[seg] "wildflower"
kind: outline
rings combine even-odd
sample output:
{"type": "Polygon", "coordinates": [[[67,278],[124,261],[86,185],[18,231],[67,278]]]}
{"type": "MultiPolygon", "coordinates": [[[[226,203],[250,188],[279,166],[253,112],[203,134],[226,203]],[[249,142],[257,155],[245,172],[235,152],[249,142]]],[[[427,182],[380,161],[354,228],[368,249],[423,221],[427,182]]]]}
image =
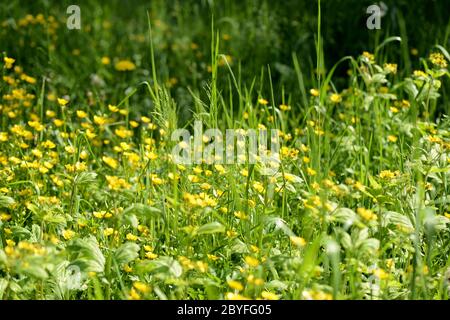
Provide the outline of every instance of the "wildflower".
{"type": "Polygon", "coordinates": [[[253,188],[259,193],[263,193],[265,189],[264,188],[263,184],[261,182],[257,181],[253,183],[253,188]]]}
{"type": "Polygon", "coordinates": [[[334,93],[330,96],[330,100],[334,103],[340,103],[342,101],[342,97],[338,94],[334,93]]]}
{"type": "Polygon", "coordinates": [[[306,244],[306,242],[304,238],[296,236],[290,236],[290,241],[295,245],[299,247],[304,247],[306,244]]]}
{"type": "Polygon", "coordinates": [[[248,300],[250,299],[246,297],[239,294],[228,292],[226,295],[226,299],[231,300],[248,300]]]}
{"type": "Polygon", "coordinates": [[[384,280],[388,278],[388,273],[386,273],[383,269],[377,268],[379,269],[375,269],[373,272],[374,275],[381,280],[384,280]]]}
{"type": "Polygon", "coordinates": [[[65,240],[69,240],[74,237],[75,233],[74,231],[70,230],[64,230],[62,233],[62,235],[65,240]]]}
{"type": "Polygon", "coordinates": [[[141,298],[140,296],[135,289],[136,288],[132,288],[130,291],[130,292],[129,296],[131,300],[140,300],[141,298]]]}
{"type": "Polygon", "coordinates": [[[150,287],[146,284],[138,281],[139,282],[134,282],[133,285],[134,288],[143,293],[148,293],[150,291],[150,287]]]}
{"type": "Polygon", "coordinates": [[[250,266],[251,267],[257,267],[259,264],[259,260],[250,256],[246,256],[245,259],[246,264],[250,266]]]}
{"type": "Polygon", "coordinates": [[[236,211],[235,213],[234,211],[234,216],[235,216],[240,219],[243,220],[248,219],[247,215],[245,215],[245,213],[241,211],[236,211]]]}
{"type": "Polygon", "coordinates": [[[132,234],[133,233],[129,233],[126,235],[126,239],[130,241],[135,241],[139,238],[137,236],[132,234]]]}
{"type": "Polygon", "coordinates": [[[390,63],[386,63],[383,65],[385,72],[395,74],[397,73],[397,64],[390,63]]]}
{"type": "Polygon", "coordinates": [[[291,110],[291,106],[283,104],[282,104],[279,106],[280,110],[284,111],[288,111],[291,110]]]}
{"type": "Polygon", "coordinates": [[[68,104],[69,101],[65,100],[67,99],[61,98],[57,98],[58,103],[60,106],[64,106],[68,104]]]}
{"type": "Polygon", "coordinates": [[[124,264],[123,270],[128,273],[131,273],[133,270],[131,267],[126,264],[125,266],[124,264]]]}
{"type": "Polygon", "coordinates": [[[430,54],[429,59],[433,64],[441,68],[446,68],[448,64],[445,58],[441,53],[436,52],[430,54]]]}
{"type": "Polygon", "coordinates": [[[366,51],[364,51],[362,55],[366,60],[368,62],[373,63],[375,58],[374,55],[366,51]]]}
{"type": "Polygon", "coordinates": [[[420,70],[416,70],[413,72],[413,76],[417,78],[427,78],[428,76],[424,71],[420,70]]]}
{"type": "Polygon", "coordinates": [[[211,261],[216,261],[220,258],[218,256],[211,254],[207,254],[208,259],[213,260],[211,261]]]}
{"type": "Polygon", "coordinates": [[[228,280],[227,282],[230,287],[231,288],[238,291],[242,291],[244,288],[242,284],[238,281],[234,280],[228,280]]]}
{"type": "Polygon", "coordinates": [[[110,58],[106,56],[103,56],[101,59],[101,63],[104,65],[106,65],[110,64],[110,58]]]}
{"type": "Polygon", "coordinates": [[[214,167],[219,173],[220,174],[222,175],[226,173],[226,172],[225,168],[221,165],[220,164],[216,164],[214,167]]]}
{"type": "Polygon", "coordinates": [[[93,216],[99,219],[105,218],[109,218],[112,217],[112,214],[108,212],[104,211],[94,211],[93,214],[93,216]]]}
{"type": "Polygon", "coordinates": [[[397,137],[393,135],[389,135],[388,137],[388,141],[390,142],[394,142],[395,143],[398,139],[397,137]]]}
{"type": "Polygon", "coordinates": [[[107,156],[103,156],[102,159],[107,165],[114,169],[117,169],[118,165],[118,161],[113,158],[107,156]]]}
{"type": "Polygon", "coordinates": [[[7,57],[4,57],[5,68],[10,69],[11,69],[13,64],[14,64],[15,60],[15,59],[7,57]]]}
{"type": "Polygon", "coordinates": [[[388,180],[392,179],[396,177],[396,173],[389,170],[383,170],[379,173],[379,177],[382,179],[384,179],[388,180]]]}
{"type": "Polygon", "coordinates": [[[315,176],[317,173],[315,170],[309,167],[306,169],[308,175],[313,176],[315,176]]]}
{"type": "Polygon", "coordinates": [[[100,126],[106,124],[107,122],[107,118],[100,116],[94,115],[94,123],[100,126]]]}
{"type": "Polygon", "coordinates": [[[319,95],[319,90],[314,88],[310,89],[310,94],[315,97],[318,97],[319,95]]]}
{"type": "Polygon", "coordinates": [[[146,258],[150,260],[156,259],[158,256],[158,255],[152,252],[147,252],[145,255],[146,258]]]}
{"type": "Polygon", "coordinates": [[[113,234],[114,233],[114,229],[112,228],[106,228],[103,232],[104,236],[108,237],[109,236],[113,234]]]}
{"type": "Polygon", "coordinates": [[[268,291],[264,291],[260,293],[262,294],[261,295],[263,299],[268,300],[279,300],[279,296],[275,294],[268,291]]]}
{"type": "Polygon", "coordinates": [[[267,100],[263,98],[259,98],[258,101],[259,104],[263,105],[267,105],[268,103],[268,101],[267,100]]]}
{"type": "Polygon", "coordinates": [[[108,187],[113,190],[129,189],[131,186],[130,184],[126,182],[123,178],[119,178],[114,176],[107,176],[109,175],[105,176],[105,177],[108,183],[108,187]]]}
{"type": "Polygon", "coordinates": [[[357,211],[358,214],[363,218],[368,221],[375,220],[377,220],[377,216],[371,210],[363,208],[358,208],[357,211]]]}
{"type": "Polygon", "coordinates": [[[129,60],[119,60],[115,65],[115,69],[122,72],[125,71],[131,71],[135,69],[136,67],[134,63],[129,60]]]}

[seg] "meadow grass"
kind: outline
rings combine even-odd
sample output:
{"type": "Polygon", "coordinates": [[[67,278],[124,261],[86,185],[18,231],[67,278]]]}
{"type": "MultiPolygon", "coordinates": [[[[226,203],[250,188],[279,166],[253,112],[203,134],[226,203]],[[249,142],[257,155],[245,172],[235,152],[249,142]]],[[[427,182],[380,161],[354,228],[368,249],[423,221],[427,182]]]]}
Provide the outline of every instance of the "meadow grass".
{"type": "MultiPolygon", "coordinates": [[[[239,4],[227,0],[219,12],[206,1],[188,4],[153,1],[145,11],[139,1],[128,7],[82,3],[83,30],[66,31],[64,16],[53,16],[55,8],[35,6],[29,15],[15,2],[5,6],[1,35],[3,49],[0,113],[0,298],[6,299],[445,299],[449,296],[450,258],[448,178],[450,166],[446,91],[448,87],[448,26],[419,58],[409,45],[405,18],[397,11],[399,34],[375,32],[373,50],[334,59],[330,66],[324,33],[330,32],[322,16],[330,4],[318,1],[314,7],[316,18],[306,18],[302,26],[316,25],[309,37],[310,55],[291,50],[282,64],[278,53],[270,52],[282,36],[282,23],[266,1],[239,4]],[[280,162],[269,175],[264,174],[265,163],[222,164],[205,162],[190,165],[173,162],[171,132],[182,127],[192,131],[195,119],[201,121],[204,129],[277,129],[281,139],[280,162]],[[120,22],[118,8],[125,15],[142,8],[136,24],[120,22]],[[257,40],[248,59],[245,51],[246,39],[257,40]],[[259,24],[244,19],[256,11],[259,24]]],[[[200,136],[206,146],[211,141],[200,136]]]]}

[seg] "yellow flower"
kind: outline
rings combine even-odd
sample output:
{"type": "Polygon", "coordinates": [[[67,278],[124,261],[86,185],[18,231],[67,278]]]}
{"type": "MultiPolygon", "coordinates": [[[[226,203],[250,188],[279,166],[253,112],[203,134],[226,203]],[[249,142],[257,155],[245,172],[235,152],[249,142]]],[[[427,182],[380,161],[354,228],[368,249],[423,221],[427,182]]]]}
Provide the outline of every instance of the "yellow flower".
{"type": "Polygon", "coordinates": [[[158,256],[158,255],[152,252],[147,252],[145,255],[146,258],[152,260],[157,258],[158,256]]]}
{"type": "Polygon", "coordinates": [[[110,58],[106,56],[103,56],[101,59],[101,63],[105,65],[111,64],[110,63],[110,58]]]}
{"type": "Polygon", "coordinates": [[[306,169],[308,175],[313,176],[317,174],[317,172],[313,169],[309,167],[306,169]]]}
{"type": "Polygon", "coordinates": [[[134,63],[129,60],[119,60],[115,65],[115,69],[118,71],[131,71],[135,69],[136,67],[134,63]]]}
{"type": "Polygon", "coordinates": [[[112,228],[106,228],[103,232],[103,234],[107,237],[113,234],[114,233],[114,229],[112,228]]]}
{"type": "Polygon", "coordinates": [[[126,265],[123,267],[123,270],[128,273],[132,272],[133,270],[130,266],[126,265]]]}
{"type": "Polygon", "coordinates": [[[137,236],[132,234],[133,233],[129,233],[126,235],[126,239],[130,241],[135,241],[139,238],[137,236]]]}
{"type": "Polygon", "coordinates": [[[231,300],[248,300],[250,299],[246,297],[239,294],[228,292],[226,295],[226,299],[231,300]]]}
{"type": "Polygon", "coordinates": [[[134,288],[133,287],[130,291],[130,292],[129,296],[131,300],[140,300],[141,298],[140,296],[134,288]]]}
{"type": "Polygon", "coordinates": [[[385,71],[388,73],[396,74],[397,72],[397,64],[389,63],[385,63],[383,66],[385,71]]]}
{"type": "Polygon", "coordinates": [[[306,244],[306,242],[304,238],[296,236],[290,236],[290,239],[293,244],[299,247],[304,247],[306,244]]]}
{"type": "Polygon", "coordinates": [[[87,113],[85,111],[81,110],[77,110],[76,113],[77,117],[80,118],[85,118],[87,117],[87,113]]]}
{"type": "Polygon", "coordinates": [[[252,267],[257,267],[259,264],[259,260],[255,258],[250,256],[246,256],[245,259],[246,264],[252,267]]]}
{"type": "Polygon", "coordinates": [[[134,288],[143,293],[148,293],[150,291],[150,287],[146,284],[141,282],[134,282],[133,285],[134,288]]]}
{"type": "Polygon", "coordinates": [[[14,65],[15,59],[7,57],[4,57],[5,68],[9,69],[12,68],[13,63],[14,65]]]}
{"type": "Polygon", "coordinates": [[[102,159],[107,165],[114,169],[117,169],[118,165],[118,161],[113,158],[107,156],[103,156],[102,159]]]}
{"type": "Polygon", "coordinates": [[[263,299],[268,300],[279,300],[279,296],[273,293],[267,291],[263,291],[262,293],[261,291],[261,295],[263,299]]]}
{"type": "Polygon", "coordinates": [[[53,122],[54,123],[56,127],[62,127],[60,126],[64,125],[64,121],[59,119],[54,119],[53,122]]]}
{"type": "Polygon", "coordinates": [[[342,101],[342,97],[338,94],[334,93],[330,96],[330,100],[334,103],[338,103],[342,101]]]}
{"type": "Polygon", "coordinates": [[[371,210],[363,208],[358,208],[357,211],[358,214],[363,218],[368,221],[375,220],[377,220],[377,215],[372,212],[371,210]]]}
{"type": "Polygon", "coordinates": [[[263,193],[265,189],[264,188],[263,184],[261,182],[257,181],[253,183],[253,186],[254,190],[258,192],[259,193],[263,193]]]}
{"type": "Polygon", "coordinates": [[[62,232],[62,236],[63,236],[65,240],[70,240],[75,234],[75,232],[71,230],[65,230],[62,232]]]}
{"type": "Polygon", "coordinates": [[[234,216],[235,216],[240,219],[243,220],[249,219],[248,218],[245,214],[244,212],[240,211],[236,211],[235,213],[234,211],[234,216]]]}
{"type": "Polygon", "coordinates": [[[258,101],[259,104],[266,105],[268,104],[268,101],[267,100],[263,98],[259,98],[258,101]]]}
{"type": "Polygon", "coordinates": [[[94,123],[96,123],[98,125],[102,125],[106,124],[107,120],[107,118],[100,116],[98,116],[94,115],[94,123]]]}
{"type": "Polygon", "coordinates": [[[58,103],[60,106],[64,106],[68,104],[69,101],[65,100],[67,99],[61,98],[57,98],[58,103]]]}
{"type": "Polygon", "coordinates": [[[383,170],[379,173],[379,177],[382,179],[386,179],[389,180],[395,178],[398,174],[395,172],[393,172],[389,170],[383,170]]]}
{"type": "Polygon", "coordinates": [[[366,51],[364,51],[362,55],[365,59],[366,59],[371,63],[375,62],[374,61],[374,57],[375,59],[374,55],[366,51]]]}
{"type": "Polygon", "coordinates": [[[378,268],[379,269],[375,269],[373,272],[374,275],[381,280],[384,280],[388,278],[389,274],[387,273],[382,269],[378,268]]]}
{"type": "Polygon", "coordinates": [[[436,52],[431,54],[430,53],[429,59],[433,64],[441,68],[446,68],[448,64],[445,58],[441,53],[436,52]]]}
{"type": "Polygon", "coordinates": [[[279,106],[280,110],[284,111],[288,111],[291,110],[291,106],[283,104],[282,104],[279,106]]]}
{"type": "Polygon", "coordinates": [[[238,291],[242,291],[244,288],[242,284],[238,281],[234,280],[228,280],[227,282],[230,288],[231,288],[238,291]]]}
{"type": "Polygon", "coordinates": [[[211,261],[215,261],[219,259],[219,257],[215,255],[211,254],[207,254],[208,259],[213,260],[211,261]]]}
{"type": "Polygon", "coordinates": [[[399,139],[397,137],[393,135],[389,135],[388,137],[388,141],[391,142],[395,142],[399,139]]]}
{"type": "Polygon", "coordinates": [[[310,89],[310,94],[315,97],[318,97],[319,95],[319,90],[314,88],[310,89]]]}

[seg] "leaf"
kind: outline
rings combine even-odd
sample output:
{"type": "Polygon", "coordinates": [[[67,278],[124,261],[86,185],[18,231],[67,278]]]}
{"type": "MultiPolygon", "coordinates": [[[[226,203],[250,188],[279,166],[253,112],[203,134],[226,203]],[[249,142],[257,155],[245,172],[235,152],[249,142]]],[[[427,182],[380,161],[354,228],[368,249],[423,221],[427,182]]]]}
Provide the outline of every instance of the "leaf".
{"type": "Polygon", "coordinates": [[[288,289],[288,285],[287,285],[283,282],[279,280],[273,280],[269,282],[264,286],[268,289],[277,290],[286,290],[288,289]]]}
{"type": "Polygon", "coordinates": [[[334,211],[331,215],[333,219],[334,220],[340,223],[349,224],[351,225],[357,219],[356,214],[354,211],[348,208],[338,208],[338,209],[334,211]]]}
{"type": "Polygon", "coordinates": [[[81,271],[92,272],[99,272],[99,273],[104,271],[105,259],[102,253],[99,248],[96,238],[93,236],[86,238],[73,240],[67,247],[67,249],[75,258],[71,263],[71,264],[79,266],[81,271]]]}
{"type": "Polygon", "coordinates": [[[11,229],[13,236],[18,238],[20,240],[29,239],[32,235],[32,233],[27,229],[23,227],[17,226],[12,226],[11,229]]]}
{"type": "Polygon", "coordinates": [[[7,262],[7,257],[4,251],[0,249],[0,265],[8,263],[7,262]]]}
{"type": "Polygon", "coordinates": [[[141,217],[145,219],[150,218],[160,218],[162,213],[160,209],[143,204],[139,203],[136,203],[125,209],[123,212],[124,217],[130,216],[134,214],[138,217],[141,217]]]}
{"type": "Polygon", "coordinates": [[[7,196],[1,195],[0,196],[0,207],[8,207],[15,203],[15,200],[12,198],[7,196]]]}
{"type": "Polygon", "coordinates": [[[139,251],[139,247],[136,243],[128,242],[127,242],[115,250],[114,254],[114,258],[119,265],[123,265],[128,263],[134,260],[139,256],[138,251],[139,251]]]}
{"type": "Polygon", "coordinates": [[[283,219],[279,217],[269,216],[264,219],[265,223],[270,226],[270,225],[274,225],[276,230],[281,230],[285,235],[290,236],[295,236],[294,232],[288,227],[286,223],[283,219]]]}
{"type": "Polygon", "coordinates": [[[43,267],[36,263],[31,264],[31,262],[27,267],[22,269],[21,271],[26,274],[33,277],[40,279],[45,279],[48,277],[48,273],[47,272],[43,267]]]}
{"type": "Polygon", "coordinates": [[[74,183],[79,186],[88,184],[92,183],[96,181],[97,174],[94,172],[82,172],[78,174],[77,175],[74,179],[74,183]]]}
{"type": "Polygon", "coordinates": [[[146,261],[138,265],[138,269],[140,269],[144,272],[147,272],[159,274],[166,276],[180,277],[182,274],[182,268],[179,262],[171,257],[163,256],[155,260],[146,261]]]}
{"type": "Polygon", "coordinates": [[[208,223],[201,226],[197,229],[197,235],[208,234],[218,233],[222,233],[225,232],[225,226],[220,223],[216,221],[210,223],[208,223]]]}
{"type": "Polygon", "coordinates": [[[388,225],[392,225],[399,226],[406,229],[413,230],[414,228],[413,224],[411,222],[408,217],[401,214],[397,212],[392,211],[388,211],[383,214],[382,226],[387,227],[388,225]]]}
{"type": "Polygon", "coordinates": [[[6,279],[0,278],[0,300],[3,300],[3,295],[5,291],[8,286],[8,281],[6,279]]]}

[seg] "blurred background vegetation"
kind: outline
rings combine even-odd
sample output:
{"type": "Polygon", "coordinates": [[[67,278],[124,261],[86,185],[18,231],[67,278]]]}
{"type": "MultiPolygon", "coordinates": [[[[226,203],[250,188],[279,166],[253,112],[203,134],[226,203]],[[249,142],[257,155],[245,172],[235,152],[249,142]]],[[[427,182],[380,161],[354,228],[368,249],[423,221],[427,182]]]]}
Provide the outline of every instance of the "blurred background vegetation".
{"type": "MultiPolygon", "coordinates": [[[[76,95],[78,102],[93,104],[92,97],[101,96],[114,103],[123,98],[127,89],[151,78],[151,70],[147,10],[151,19],[158,77],[171,87],[172,94],[181,110],[187,113],[193,102],[191,90],[207,97],[207,87],[210,80],[211,48],[211,17],[214,16],[214,28],[220,32],[220,53],[226,55],[233,71],[241,82],[249,86],[255,79],[255,87],[262,91],[268,88],[267,65],[271,70],[275,94],[280,97],[283,87],[294,103],[299,96],[297,78],[293,63],[293,53],[297,56],[307,88],[314,87],[316,75],[317,1],[307,0],[287,0],[283,1],[251,0],[242,1],[228,0],[215,1],[211,0],[101,1],[13,1],[0,2],[0,20],[2,24],[0,35],[1,51],[16,58],[19,65],[34,72],[33,76],[49,78],[48,89],[58,94],[76,95]],[[82,30],[68,30],[65,25],[67,17],[66,8],[73,3],[81,7],[82,30]],[[54,16],[53,27],[27,28],[26,14],[54,16]],[[132,73],[118,73],[112,67],[117,59],[131,59],[138,68],[132,73]],[[111,66],[102,65],[102,56],[111,59],[111,66]]],[[[322,5],[322,40],[326,73],[341,58],[347,55],[358,55],[365,51],[372,51],[389,36],[401,36],[402,42],[393,42],[383,48],[377,57],[379,63],[392,62],[399,64],[399,78],[420,67],[420,59],[427,56],[437,43],[448,49],[450,32],[450,0],[385,0],[386,12],[382,20],[380,30],[368,30],[366,8],[375,1],[361,0],[323,0],[322,5]]],[[[336,72],[334,83],[339,90],[345,89],[347,68],[343,65],[336,72]]],[[[219,71],[222,93],[226,95],[230,73],[224,64],[219,71]]],[[[447,114],[449,85],[444,83],[441,111],[447,114]]],[[[148,97],[135,95],[135,103],[143,108],[152,107],[148,97]]]]}

